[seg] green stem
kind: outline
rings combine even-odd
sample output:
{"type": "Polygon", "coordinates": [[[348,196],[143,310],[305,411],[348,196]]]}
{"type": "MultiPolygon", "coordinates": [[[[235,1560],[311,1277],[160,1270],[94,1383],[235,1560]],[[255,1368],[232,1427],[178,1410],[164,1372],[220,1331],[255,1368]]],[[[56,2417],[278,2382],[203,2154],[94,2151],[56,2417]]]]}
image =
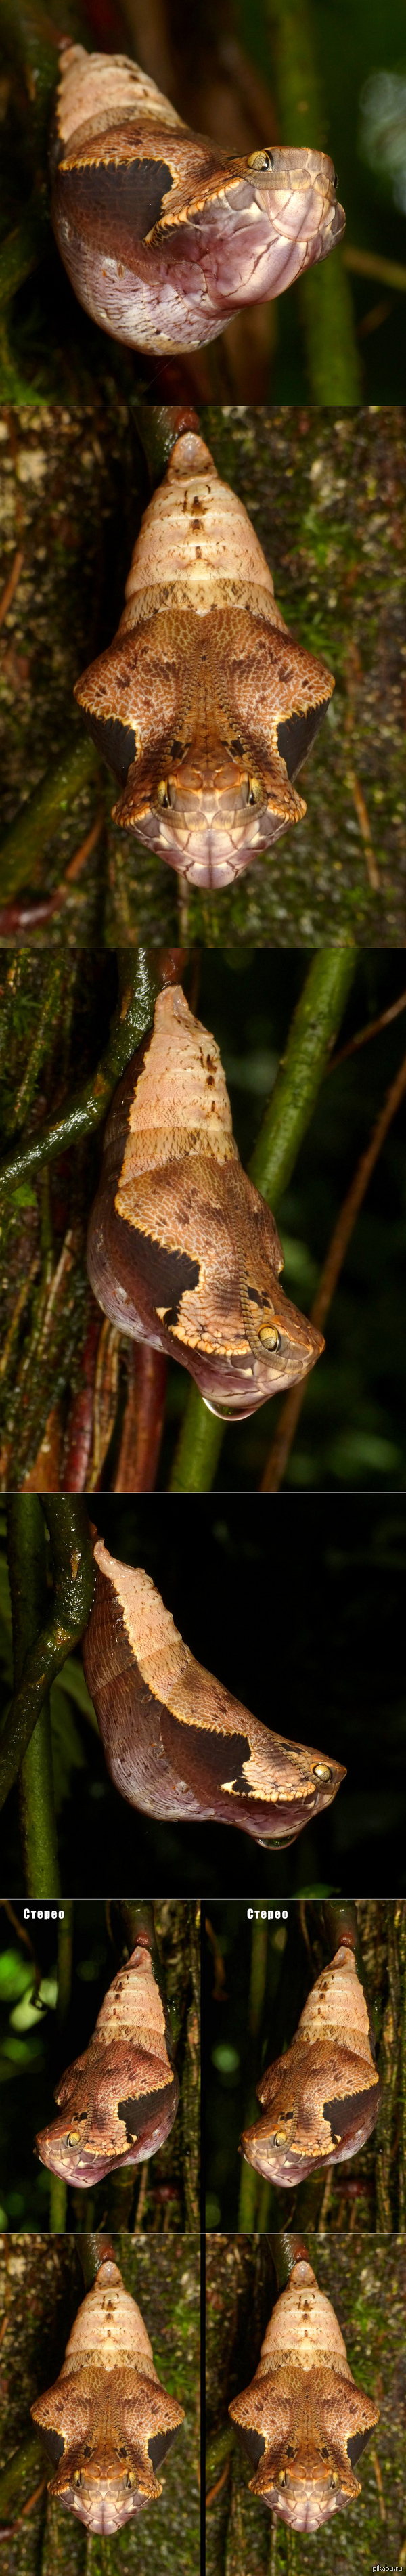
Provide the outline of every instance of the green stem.
{"type": "MultiPolygon", "coordinates": [[[[58,1897],[60,1893],[52,1763],[52,1750],[49,1693],[44,1691],[36,1730],[21,1762],[19,1788],[20,1826],[23,1856],[25,1893],[35,1899],[58,1897]]],[[[25,1666],[47,1612],[46,1551],[44,1520],[38,1496],[27,1494],[9,1496],[7,1506],[8,1556],[12,1617],[15,1692],[18,1700],[25,1666]]]]}
{"type": "Polygon", "coordinates": [[[79,733],[49,769],[31,797],[26,799],[5,837],[0,848],[0,889],[2,905],[32,880],[33,866],[43,858],[44,847],[58,829],[68,810],[85,788],[90,786],[101,770],[94,745],[79,733]]]}
{"type": "MultiPolygon", "coordinates": [[[[337,247],[324,262],[316,265],[303,276],[299,283],[311,395],[316,402],[356,403],[360,398],[362,383],[351,293],[341,253],[337,247]]],[[[306,0],[268,0],[268,16],[275,31],[275,73],[282,143],[323,149],[326,145],[326,110],[322,84],[315,57],[312,19],[306,0]]]]}
{"type": "MultiPolygon", "coordinates": [[[[15,1693],[0,1743],[0,1807],[4,1803],[29,1746],[53,1678],[79,1640],[90,1616],[94,1587],[94,1572],[92,1542],[86,1509],[82,1499],[44,1495],[41,1499],[50,1534],[55,1575],[55,1607],[26,1654],[23,1673],[15,1693]]],[[[13,1499],[14,1509],[19,1502],[23,1516],[38,1498],[24,1495],[13,1499]]],[[[38,1893],[51,1894],[53,1890],[47,1885],[38,1893]]]]}
{"type": "Polygon", "coordinates": [[[277,1207],[290,1179],[303,1138],[311,1120],[330,1054],[334,1046],[356,969],[356,956],[354,950],[325,950],[317,953],[307,973],[291,1025],[286,1048],[250,1163],[250,1176],[273,1209],[277,1207]]]}
{"type": "MultiPolygon", "coordinates": [[[[248,2047],[249,2063],[247,2099],[244,2114],[244,2125],[248,2125],[255,2118],[256,2108],[255,2078],[259,2060],[259,2041],[265,1996],[267,1956],[267,1926],[258,1923],[253,1925],[252,1932],[250,1978],[248,2009],[248,2047]]],[[[241,2167],[238,2222],[240,2230],[251,2231],[256,2223],[257,2206],[260,2190],[260,2176],[243,2157],[241,2167]]]]}
{"type": "MultiPolygon", "coordinates": [[[[108,1042],[96,1070],[85,1081],[66,1109],[26,1143],[11,1150],[0,1167],[0,1184],[7,1186],[35,1167],[58,1156],[73,1142],[97,1129],[105,1118],[115,1086],[153,1019],[156,997],[164,981],[169,980],[169,969],[162,968],[162,952],[137,949],[118,951],[119,998],[112,1020],[108,1042]]],[[[174,957],[177,952],[165,952],[174,957]]]]}
{"type": "MultiPolygon", "coordinates": [[[[289,1181],[304,1134],[309,1124],[348,997],[357,962],[354,950],[322,951],[315,956],[308,971],[290,1029],[286,1050],[250,1163],[250,1177],[275,1210],[289,1181]]],[[[191,1385],[171,1473],[170,1491],[209,1491],[215,1477],[225,1426],[209,1413],[195,1385],[191,1385]]]]}
{"type": "Polygon", "coordinates": [[[52,2172],[50,2179],[49,2218],[50,2233],[64,2234],[66,2229],[67,2193],[67,2185],[63,2179],[52,2172]]]}
{"type": "Polygon", "coordinates": [[[170,1491],[206,1491],[213,1485],[224,1436],[224,1424],[207,1409],[193,1380],[189,1391],[170,1478],[170,1491]]]}

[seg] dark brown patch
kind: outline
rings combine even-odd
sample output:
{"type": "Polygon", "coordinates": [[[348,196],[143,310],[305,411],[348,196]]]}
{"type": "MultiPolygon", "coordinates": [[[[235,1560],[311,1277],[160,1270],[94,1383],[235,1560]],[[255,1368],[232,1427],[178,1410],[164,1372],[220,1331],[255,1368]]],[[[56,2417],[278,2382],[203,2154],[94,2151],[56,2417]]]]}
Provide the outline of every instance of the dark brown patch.
{"type": "Polygon", "coordinates": [[[136,756],[136,738],[134,730],[122,723],[118,717],[99,718],[92,712],[81,705],[81,712],[86,729],[122,787],[126,784],[130,766],[136,756]]]}
{"type": "Polygon", "coordinates": [[[278,753],[285,761],[289,781],[294,780],[310,750],[327,707],[328,699],[323,699],[321,703],[308,709],[306,713],[294,714],[277,726],[278,753]]]}
{"type": "Polygon", "coordinates": [[[350,2436],[347,2442],[347,2456],[353,2469],[371,2436],[372,2426],[366,2431],[350,2436]]]}
{"type": "Polygon", "coordinates": [[[178,2427],[176,2425],[168,2431],[152,2435],[147,2444],[148,2457],[154,2470],[159,2467],[173,2440],[178,2427]]]}
{"type": "Polygon", "coordinates": [[[143,2136],[150,2123],[154,2123],[158,2117],[165,2114],[168,2106],[173,2104],[174,2094],[174,2084],[173,2079],[166,2086],[138,2096],[128,2097],[118,2102],[118,2116],[124,2121],[128,2143],[131,2144],[134,2139],[143,2136]]]}
{"type": "Polygon", "coordinates": [[[56,2466],[63,2455],[66,2447],[65,2441],[65,2437],[53,2430],[46,2428],[40,2427],[41,2438],[53,2465],[56,2466]]]}
{"type": "Polygon", "coordinates": [[[140,1278],[149,1295],[155,1311],[162,1307],[166,1309],[165,1322],[169,1328],[177,1323],[182,1295],[186,1289],[193,1290],[199,1284],[200,1266],[185,1253],[168,1250],[152,1238],[139,1231],[123,1218],[117,1217],[118,1228],[124,1228],[127,1250],[135,1272],[140,1278]]]}
{"type": "Polygon", "coordinates": [[[111,256],[131,261],[132,248],[136,242],[143,242],[152,228],[160,219],[164,199],[173,184],[173,175],[168,162],[140,156],[122,164],[107,163],[67,169],[61,164],[58,174],[58,194],[61,213],[74,223],[74,228],[80,231],[83,225],[87,236],[95,245],[104,243],[111,256]]]}
{"type": "Polygon", "coordinates": [[[357,2123],[360,2116],[364,2121],[372,2107],[375,2111],[377,2097],[377,2086],[360,2092],[355,2092],[342,2100],[333,2100],[323,2105],[323,2118],[329,2121],[333,2135],[343,2136],[357,2123]]]}

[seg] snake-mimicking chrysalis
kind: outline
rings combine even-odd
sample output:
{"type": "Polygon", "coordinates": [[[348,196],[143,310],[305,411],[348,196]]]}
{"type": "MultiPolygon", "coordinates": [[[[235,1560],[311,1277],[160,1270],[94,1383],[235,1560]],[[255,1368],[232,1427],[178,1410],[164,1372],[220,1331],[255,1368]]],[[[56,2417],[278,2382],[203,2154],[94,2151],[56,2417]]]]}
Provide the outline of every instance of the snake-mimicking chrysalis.
{"type": "Polygon", "coordinates": [[[331,1803],[346,1772],[331,1756],[278,1735],[251,1715],[226,1687],[194,1659],[149,1575],[113,1558],[101,1539],[94,1547],[96,1578],[93,1607],[82,1645],[85,1674],[98,1718],[108,1771],[121,1795],[150,1815],[172,1821],[212,1821],[239,1826],[255,1840],[276,1844],[293,1842],[303,1826],[331,1803]]]}
{"type": "Polygon", "coordinates": [[[54,2092],[60,2113],[36,2139],[39,2160],[77,2188],[90,2187],[118,2168],[132,2166],[155,2154],[167,2138],[175,2118],[179,2097],[179,2083],[171,2061],[170,2032],[162,1995],[155,1976],[147,1935],[141,1933],[130,1959],[118,1971],[104,1999],[89,2046],[64,2073],[54,2092]]]}
{"type": "Polygon", "coordinates": [[[276,2302],[261,2348],[261,2357],[252,2383],[231,2404],[229,2410],[243,2446],[256,2470],[249,2481],[252,2494],[297,2531],[314,2533],[338,2511],[355,2501],[362,2490],[353,2468],[379,2418],[379,2407],[354,2383],[339,2325],[329,2299],[319,2290],[311,2264],[300,2256],[293,2264],[289,2282],[276,2302]]]}
{"type": "Polygon", "coordinates": [[[198,348],[218,335],[239,308],[276,297],[317,260],[325,259],[345,230],[345,215],[337,200],[334,167],[327,154],[307,147],[274,146],[243,158],[227,154],[212,141],[191,131],[148,77],[126,55],[87,54],[82,45],[63,42],[51,147],[52,219],[59,250],[76,295],[91,317],[114,339],[160,356],[198,348]]]}
{"type": "Polygon", "coordinates": [[[364,1988],[359,1977],[352,1944],[344,1938],[331,1962],[323,1969],[307,1999],[294,2037],[286,2052],[265,2070],[256,2088],[263,2116],[242,2134],[242,2150],[248,2162],[276,2184],[294,2188],[313,2171],[349,2160],[365,2143],[375,2126],[382,2094],[375,2062],[374,2035],[364,1988]]]}
{"type": "Polygon", "coordinates": [[[94,2284],[81,2305],[70,2334],[62,2367],[55,2385],[39,2396],[30,2410],[55,2468],[48,2491],[61,2507],[76,2514],[91,2533],[115,2534],[130,2518],[162,2495],[162,2483],[155,2474],[184,2418],[184,2409],[162,2386],[155,2368],[149,2337],[136,2301],[125,2291],[119,2267],[106,2253],[94,2284]]]}
{"type": "Polygon", "coordinates": [[[324,1346],[322,1337],[285,1296],[279,1281],[284,1256],[272,1213],[241,1165],[232,1130],[231,1110],[217,1043],[192,1014],[180,985],[161,990],[156,1001],[153,1028],[129,1065],[114,1095],[104,1134],[102,1172],[88,1228],[87,1263],[92,1287],[102,1308],[121,1331],[170,1354],[192,1373],[209,1408],[220,1416],[245,1419],[275,1393],[299,1381],[312,1369],[324,1346]]]}
{"type": "Polygon", "coordinates": [[[186,429],[175,441],[165,477],[144,514],[126,585],[126,603],[114,641],[80,677],[74,691],[88,730],[116,776],[122,789],[112,819],[136,835],[192,885],[222,890],[307,813],[294,782],[310,750],[335,685],[330,670],[290,634],[275,600],[272,576],[242,500],[218,476],[209,450],[194,432],[186,429]]]}

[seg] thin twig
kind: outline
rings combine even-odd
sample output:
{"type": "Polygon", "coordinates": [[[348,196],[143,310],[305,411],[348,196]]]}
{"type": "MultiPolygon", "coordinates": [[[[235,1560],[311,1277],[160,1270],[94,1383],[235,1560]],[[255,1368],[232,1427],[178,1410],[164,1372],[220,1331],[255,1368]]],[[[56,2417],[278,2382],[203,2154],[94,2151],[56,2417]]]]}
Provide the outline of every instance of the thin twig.
{"type": "Polygon", "coordinates": [[[406,266],[387,259],[377,254],[346,245],[342,254],[343,260],[346,267],[356,273],[374,278],[386,285],[402,292],[406,291],[406,266]]]}
{"type": "Polygon", "coordinates": [[[387,1026],[406,1008],[406,991],[403,991],[396,1001],[376,1018],[361,1029],[345,1045],[332,1056],[326,1068],[327,1077],[340,1065],[355,1052],[362,1048],[371,1039],[387,1026]]]}

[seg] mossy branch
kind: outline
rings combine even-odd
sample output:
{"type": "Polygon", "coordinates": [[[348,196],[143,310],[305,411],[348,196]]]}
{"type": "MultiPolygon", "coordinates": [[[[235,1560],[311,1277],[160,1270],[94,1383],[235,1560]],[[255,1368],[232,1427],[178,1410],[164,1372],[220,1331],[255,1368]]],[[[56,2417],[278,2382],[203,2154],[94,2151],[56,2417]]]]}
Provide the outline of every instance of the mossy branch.
{"type": "Polygon", "coordinates": [[[33,867],[43,858],[44,848],[58,830],[68,811],[85,788],[100,776],[100,765],[94,745],[78,732],[62,754],[52,763],[31,797],[27,798],[10,827],[0,847],[0,892],[2,905],[6,904],[14,895],[32,881],[33,867]]]}
{"type": "Polygon", "coordinates": [[[6,1187],[36,1167],[41,1167],[62,1153],[77,1139],[88,1135],[103,1123],[116,1084],[152,1022],[157,994],[164,984],[173,981],[181,969],[184,952],[140,949],[136,951],[118,950],[119,997],[113,1017],[108,1041],[98,1065],[56,1120],[51,1120],[32,1138],[10,1151],[0,1168],[0,1187],[6,1187]]]}
{"type": "MultiPolygon", "coordinates": [[[[39,1630],[25,1657],[22,1676],[14,1696],[0,1743],[0,1806],[2,1806],[24,1759],[53,1679],[80,1638],[90,1616],[94,1587],[94,1570],[91,1534],[86,1508],[81,1498],[70,1499],[64,1496],[44,1496],[40,1498],[50,1533],[54,1572],[54,1609],[39,1630]]],[[[22,1511],[26,1511],[28,1496],[18,1498],[22,1511]]],[[[52,1894],[52,1890],[47,1886],[35,1893],[52,1894]]]]}

